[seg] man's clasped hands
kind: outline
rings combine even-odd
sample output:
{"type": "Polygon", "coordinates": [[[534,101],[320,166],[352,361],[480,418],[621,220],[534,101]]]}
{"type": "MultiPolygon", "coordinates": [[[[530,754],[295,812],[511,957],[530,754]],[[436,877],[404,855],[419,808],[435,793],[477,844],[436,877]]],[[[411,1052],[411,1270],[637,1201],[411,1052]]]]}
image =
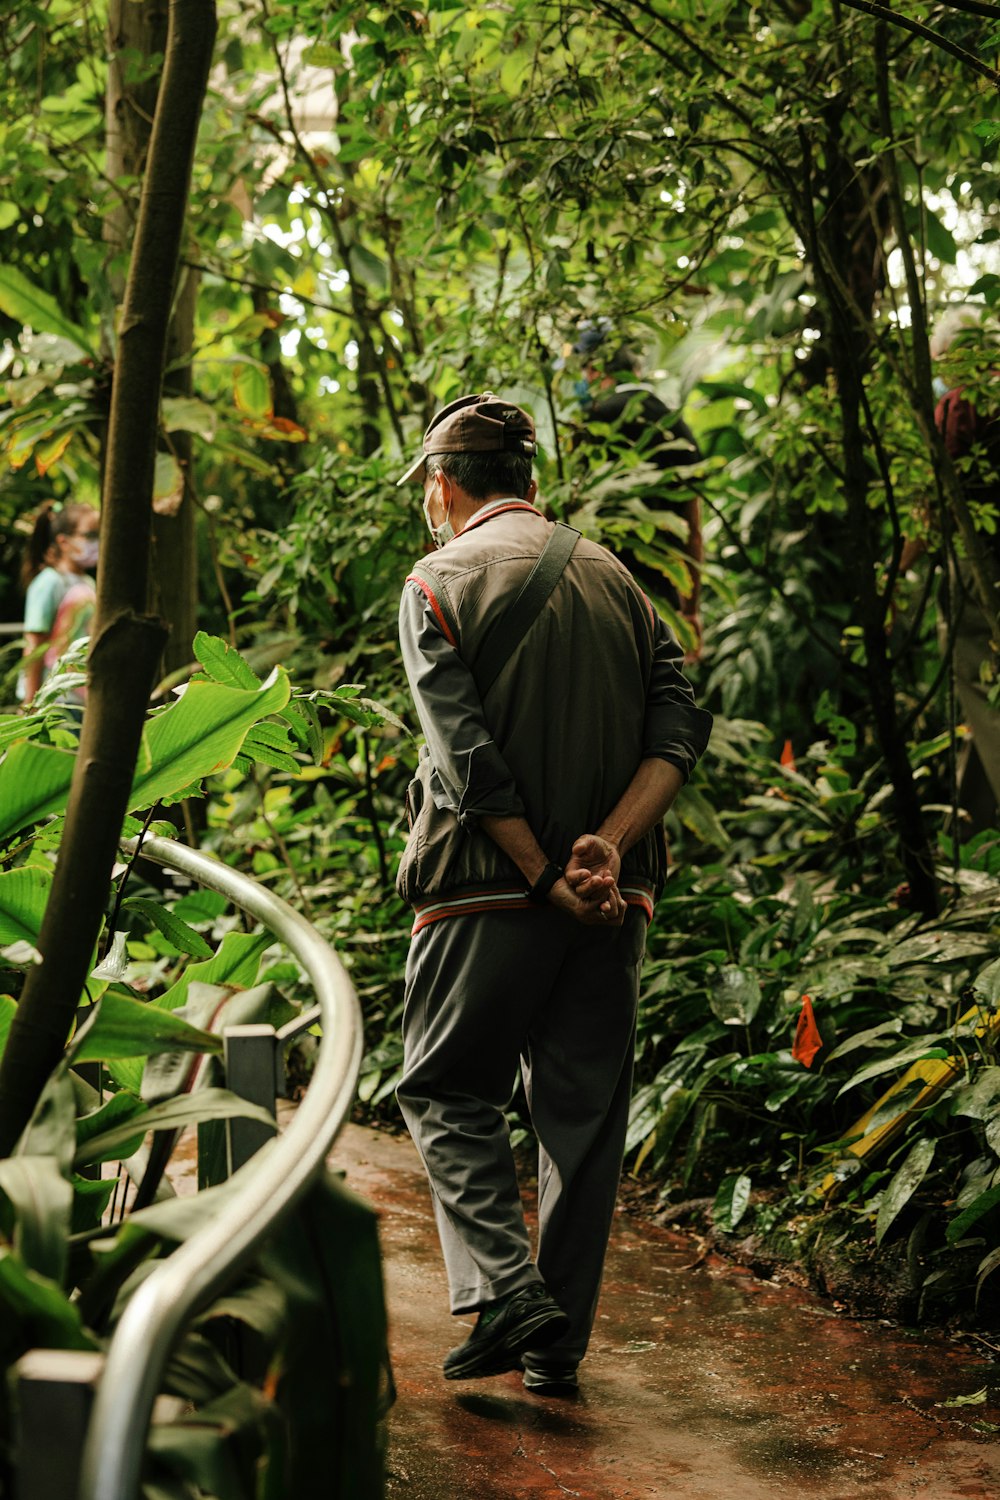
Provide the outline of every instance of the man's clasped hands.
{"type": "Polygon", "coordinates": [[[584,834],[574,842],[570,859],[565,866],[563,876],[552,888],[549,897],[551,903],[585,925],[621,926],[624,920],[626,905],[617,885],[621,864],[620,854],[615,844],[600,835],[584,834]]]}

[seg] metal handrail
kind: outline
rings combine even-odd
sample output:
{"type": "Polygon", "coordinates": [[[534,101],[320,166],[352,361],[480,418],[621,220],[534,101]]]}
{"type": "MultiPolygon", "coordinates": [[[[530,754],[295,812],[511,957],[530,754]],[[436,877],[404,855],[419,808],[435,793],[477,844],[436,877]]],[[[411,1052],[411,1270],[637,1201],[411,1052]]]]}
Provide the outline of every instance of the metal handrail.
{"type": "Polygon", "coordinates": [[[132,1296],[112,1338],[95,1401],[82,1462],[80,1500],[136,1500],[153,1405],[169,1355],[187,1320],[219,1292],[305,1193],[320,1170],[353,1102],[362,1056],[362,1018],[355,990],[336,953],[299,913],[260,884],[210,856],[165,838],[151,837],[143,841],[142,854],[219,893],[270,928],[302,964],[314,986],[322,1017],[323,1034],[309,1090],[286,1131],[233,1176],[234,1191],[213,1219],[157,1266],[132,1296]]]}

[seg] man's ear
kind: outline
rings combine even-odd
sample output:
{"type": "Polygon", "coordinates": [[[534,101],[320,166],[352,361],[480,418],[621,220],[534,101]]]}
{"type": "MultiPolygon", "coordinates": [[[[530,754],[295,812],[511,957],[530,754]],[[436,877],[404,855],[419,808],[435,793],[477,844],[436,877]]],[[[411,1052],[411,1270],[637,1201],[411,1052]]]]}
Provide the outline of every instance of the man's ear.
{"type": "Polygon", "coordinates": [[[524,498],[529,503],[533,504],[538,492],[538,485],[536,480],[532,479],[524,498]]]}

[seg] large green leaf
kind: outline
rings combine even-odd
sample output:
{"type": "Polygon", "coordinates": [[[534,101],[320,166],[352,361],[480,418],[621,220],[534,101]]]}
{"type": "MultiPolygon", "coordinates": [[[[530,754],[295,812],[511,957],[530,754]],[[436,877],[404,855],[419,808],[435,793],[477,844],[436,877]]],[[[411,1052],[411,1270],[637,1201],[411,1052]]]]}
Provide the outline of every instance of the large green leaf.
{"type": "Polygon", "coordinates": [[[237,409],[246,416],[258,419],[270,416],[272,412],[272,397],[266,366],[254,362],[246,361],[238,364],[233,373],[234,396],[237,409]]]}
{"type": "Polygon", "coordinates": [[[984,1281],[1000,1266],[1000,1246],[992,1250],[979,1264],[977,1272],[976,1301],[978,1301],[984,1281]]]}
{"type": "Polygon", "coordinates": [[[60,1284],[65,1273],[72,1209],[73,1189],[54,1157],[15,1156],[0,1161],[0,1190],[7,1199],[13,1214],[14,1224],[13,1242],[15,1250],[28,1268],[60,1284]]]}
{"type": "Polygon", "coordinates": [[[361,244],[355,243],[349,247],[349,263],[352,276],[363,283],[374,291],[385,291],[388,285],[388,272],[385,262],[361,244]]]}
{"type": "MultiPolygon", "coordinates": [[[[163,1466],[193,1487],[178,1493],[209,1494],[217,1500],[244,1500],[247,1493],[240,1452],[257,1452],[261,1444],[259,1428],[266,1419],[274,1420],[273,1408],[263,1395],[244,1383],[239,1383],[224,1394],[206,1402],[197,1401],[197,1411],[174,1423],[159,1425],[150,1430],[149,1449],[159,1467],[163,1466]]],[[[197,1396],[196,1390],[189,1395],[172,1361],[170,1373],[172,1387],[191,1399],[197,1396]]]]}
{"type": "Polygon", "coordinates": [[[51,873],[39,867],[27,866],[0,873],[0,946],[21,940],[35,945],[51,886],[51,873]]]}
{"type": "MultiPolygon", "coordinates": [[[[111,1095],[103,1104],[78,1118],[76,1127],[77,1149],[104,1133],[113,1126],[145,1114],[145,1106],[140,1099],[124,1090],[111,1095]]],[[[137,1131],[139,1142],[145,1133],[143,1129],[137,1131]]]]}
{"type": "Polygon", "coordinates": [[[123,1147],[133,1143],[139,1131],[185,1128],[204,1121],[238,1117],[254,1119],[273,1127],[274,1119],[267,1111],[224,1089],[205,1089],[153,1106],[140,1115],[136,1114],[81,1144],[74,1158],[75,1168],[117,1158],[123,1147]]]}
{"type": "Polygon", "coordinates": [[[198,1321],[204,1324],[218,1318],[234,1318],[245,1323],[266,1339],[276,1341],[282,1332],[288,1316],[286,1298],[278,1286],[271,1280],[259,1276],[246,1281],[214,1302],[198,1321]]]}
{"type": "Polygon", "coordinates": [[[215,435],[217,424],[217,416],[213,407],[205,402],[192,397],[164,397],[162,403],[163,428],[168,432],[181,431],[191,432],[211,442],[215,435]]]}
{"type": "Polygon", "coordinates": [[[205,984],[244,988],[250,988],[255,982],[262,955],[274,941],[273,934],[267,931],[251,934],[228,932],[216,953],[210,960],[188,965],[181,978],[153,1003],[157,1006],[171,1011],[186,1003],[189,985],[195,980],[205,984]]]}
{"type": "Polygon", "coordinates": [[[991,1009],[996,1008],[1000,1003],[1000,960],[995,960],[979,973],[972,985],[973,992],[977,1000],[991,1009]]]}
{"type": "Polygon", "coordinates": [[[23,828],[53,814],[64,812],[75,763],[75,752],[35,744],[29,741],[16,745],[0,764],[0,840],[7,839],[23,828]]]}
{"type": "Polygon", "coordinates": [[[938,1044],[939,1039],[932,1035],[914,1042],[896,1053],[892,1053],[866,1065],[850,1078],[840,1089],[837,1097],[861,1083],[894,1070],[901,1072],[913,1062],[924,1059],[942,1060],[949,1056],[949,1052],[938,1044]]]}
{"type": "Polygon", "coordinates": [[[903,1023],[901,1017],[894,1017],[875,1026],[854,1034],[837,1044],[828,1055],[827,1063],[850,1052],[873,1043],[885,1036],[900,1033],[903,1023]]]}
{"type": "Polygon", "coordinates": [[[52,334],[71,343],[83,354],[96,357],[84,331],[64,315],[56,299],[35,285],[14,266],[4,264],[0,269],[0,309],[9,317],[31,328],[34,332],[52,334]]]}
{"type": "Polygon", "coordinates": [[[72,1079],[66,1066],[61,1062],[49,1078],[28,1124],[17,1143],[16,1155],[28,1157],[55,1157],[65,1175],[69,1176],[76,1142],[76,1096],[72,1079]]]}
{"type": "Polygon", "coordinates": [[[880,1245],[889,1228],[926,1175],[935,1154],[935,1141],[928,1136],[917,1141],[886,1188],[877,1214],[875,1231],[876,1243],[880,1245]]]}
{"type": "Polygon", "coordinates": [[[187,787],[190,783],[229,766],[239,752],[248,729],[259,720],[284,708],[291,691],[286,671],[276,666],[261,689],[244,690],[208,682],[190,682],[179,702],[150,722],[145,733],[150,759],[149,768],[136,776],[130,796],[129,810],[142,809],[187,787]]]}
{"type": "Polygon", "coordinates": [[[714,807],[703,793],[689,783],[682,788],[675,801],[673,811],[680,820],[701,842],[719,849],[726,849],[732,842],[730,835],[722,824],[714,807]]]}
{"type": "Polygon", "coordinates": [[[41,732],[44,721],[42,716],[17,714],[0,716],[0,752],[5,751],[9,745],[17,741],[25,740],[41,732]]]}
{"type": "Polygon", "coordinates": [[[994,1114],[997,1099],[1000,1094],[1000,1066],[988,1066],[981,1071],[972,1083],[955,1090],[950,1105],[952,1115],[966,1116],[980,1120],[986,1120],[994,1114]]]}
{"type": "Polygon", "coordinates": [[[13,1017],[16,1012],[16,1003],[10,995],[2,994],[0,998],[0,1058],[2,1058],[13,1017]]]}
{"type": "Polygon", "coordinates": [[[94,1015],[72,1050],[74,1064],[85,1061],[142,1057],[168,1051],[221,1052],[223,1043],[219,1037],[198,1029],[157,1005],[128,998],[110,989],[97,1004],[94,1015]]]}
{"type": "Polygon", "coordinates": [[[18,1255],[0,1246],[0,1360],[6,1364],[9,1357],[23,1350],[26,1335],[34,1346],[69,1349],[94,1350],[99,1346],[84,1328],[79,1311],[55,1284],[24,1267],[18,1255]]]}
{"type": "Polygon", "coordinates": [[[1000,1204],[1000,1186],[994,1186],[982,1193],[949,1224],[946,1233],[947,1240],[951,1243],[962,1238],[969,1227],[1000,1204]]]}
{"type": "Polygon", "coordinates": [[[733,1232],[743,1217],[749,1204],[751,1188],[751,1178],[745,1174],[735,1174],[726,1177],[720,1185],[715,1198],[712,1211],[713,1222],[724,1232],[733,1232]]]}
{"type": "Polygon", "coordinates": [[[328,1175],[316,1184],[294,1215],[288,1216],[262,1258],[263,1270],[287,1293],[289,1306],[281,1355],[282,1377],[277,1397],[286,1421],[292,1422],[296,1440],[281,1486],[271,1487],[271,1495],[307,1495],[313,1487],[313,1476],[321,1473],[330,1495],[380,1496],[385,1488],[383,1445],[379,1441],[379,1421],[392,1390],[386,1335],[386,1318],[376,1219],[371,1209],[328,1175]],[[331,1420],[342,1440],[330,1446],[331,1420]]]}

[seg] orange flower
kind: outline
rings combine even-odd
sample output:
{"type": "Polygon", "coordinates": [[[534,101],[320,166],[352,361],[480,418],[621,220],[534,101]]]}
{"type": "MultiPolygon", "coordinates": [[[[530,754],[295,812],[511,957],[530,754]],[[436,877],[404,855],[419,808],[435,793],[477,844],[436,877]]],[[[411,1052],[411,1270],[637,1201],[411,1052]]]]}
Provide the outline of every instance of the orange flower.
{"type": "Polygon", "coordinates": [[[802,996],[802,1008],[798,1019],[792,1051],[793,1058],[803,1064],[806,1068],[810,1068],[817,1053],[824,1045],[816,1024],[811,999],[807,994],[802,996]]]}

